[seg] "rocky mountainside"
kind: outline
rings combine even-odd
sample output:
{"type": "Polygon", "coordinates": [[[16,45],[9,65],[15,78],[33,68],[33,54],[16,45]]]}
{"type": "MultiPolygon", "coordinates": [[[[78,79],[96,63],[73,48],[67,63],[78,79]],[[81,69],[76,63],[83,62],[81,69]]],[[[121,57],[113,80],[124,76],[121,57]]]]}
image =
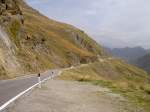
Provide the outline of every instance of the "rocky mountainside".
{"type": "Polygon", "coordinates": [[[77,65],[81,63],[85,63],[90,62],[96,60],[98,55],[100,56],[104,56],[104,53],[101,47],[86,34],[85,32],[70,25],[52,20],[44,16],[37,11],[28,6],[23,0],[0,0],[0,73],[0,78],[10,78],[15,76],[19,76],[21,74],[25,74],[33,72],[43,71],[50,68],[67,67],[73,65],[77,65]]]}

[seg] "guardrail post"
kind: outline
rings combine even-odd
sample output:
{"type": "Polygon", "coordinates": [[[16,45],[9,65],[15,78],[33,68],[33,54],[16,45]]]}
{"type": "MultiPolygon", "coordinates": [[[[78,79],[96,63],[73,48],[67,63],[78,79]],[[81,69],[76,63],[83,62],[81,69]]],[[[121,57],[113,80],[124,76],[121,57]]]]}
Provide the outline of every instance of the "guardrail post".
{"type": "Polygon", "coordinates": [[[41,74],[39,72],[38,77],[39,88],[41,88],[41,74]]]}
{"type": "Polygon", "coordinates": [[[51,72],[52,75],[51,76],[52,81],[54,76],[53,75],[53,71],[51,72]]]}

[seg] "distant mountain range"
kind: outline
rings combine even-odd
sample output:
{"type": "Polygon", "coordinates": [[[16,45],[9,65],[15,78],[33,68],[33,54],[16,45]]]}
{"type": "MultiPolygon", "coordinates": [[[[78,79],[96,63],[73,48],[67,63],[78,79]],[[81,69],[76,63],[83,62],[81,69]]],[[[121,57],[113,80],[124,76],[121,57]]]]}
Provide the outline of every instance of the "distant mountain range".
{"type": "Polygon", "coordinates": [[[135,65],[136,65],[141,68],[142,68],[147,71],[150,72],[150,53],[145,55],[144,56],[139,58],[135,61],[135,65]]]}
{"type": "Polygon", "coordinates": [[[126,61],[131,64],[133,64],[141,68],[142,68],[147,71],[150,71],[150,63],[149,65],[150,61],[150,49],[148,49],[148,50],[141,47],[137,47],[129,48],[131,47],[119,48],[113,48],[113,49],[106,47],[104,47],[107,52],[108,53],[115,57],[120,58],[126,61]]]}

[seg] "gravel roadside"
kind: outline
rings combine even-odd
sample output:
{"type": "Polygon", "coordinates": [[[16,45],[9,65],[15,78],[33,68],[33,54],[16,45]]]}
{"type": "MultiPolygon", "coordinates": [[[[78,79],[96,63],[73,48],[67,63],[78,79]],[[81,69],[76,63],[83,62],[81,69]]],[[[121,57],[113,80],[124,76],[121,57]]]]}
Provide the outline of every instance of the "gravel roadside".
{"type": "Polygon", "coordinates": [[[129,106],[126,106],[127,102],[124,98],[117,94],[113,94],[109,89],[97,86],[92,85],[87,83],[83,83],[74,81],[50,80],[42,84],[42,89],[36,88],[20,98],[7,108],[4,112],[139,112],[135,109],[132,110],[129,106]]]}

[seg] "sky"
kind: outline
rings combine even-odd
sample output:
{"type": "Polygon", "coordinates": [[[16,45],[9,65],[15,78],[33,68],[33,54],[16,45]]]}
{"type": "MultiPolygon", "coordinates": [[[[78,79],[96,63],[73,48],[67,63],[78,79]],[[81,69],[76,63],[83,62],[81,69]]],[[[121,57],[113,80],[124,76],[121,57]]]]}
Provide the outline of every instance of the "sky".
{"type": "Polygon", "coordinates": [[[28,4],[50,18],[53,19],[71,24],[79,28],[84,30],[94,39],[98,42],[105,46],[110,47],[124,47],[128,46],[130,47],[141,46],[147,49],[150,49],[150,0],[26,0],[28,4]]]}

